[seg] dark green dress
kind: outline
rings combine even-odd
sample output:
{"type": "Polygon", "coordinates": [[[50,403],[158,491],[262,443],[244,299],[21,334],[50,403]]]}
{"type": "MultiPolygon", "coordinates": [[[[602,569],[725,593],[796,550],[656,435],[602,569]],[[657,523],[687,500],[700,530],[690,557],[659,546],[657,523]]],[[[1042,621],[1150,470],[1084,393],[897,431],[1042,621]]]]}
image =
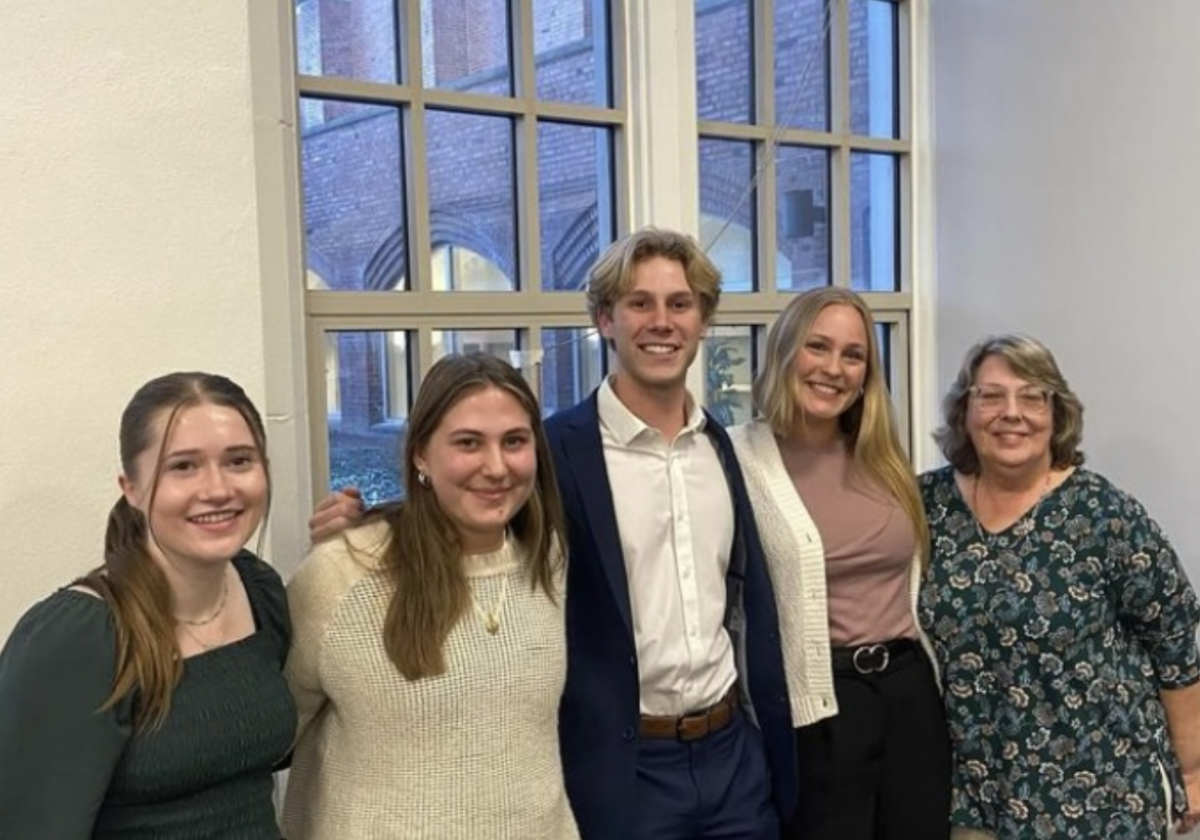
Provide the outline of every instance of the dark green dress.
{"type": "Polygon", "coordinates": [[[107,712],[96,713],[113,686],[115,638],[111,613],[106,602],[88,594],[64,588],[32,608],[17,624],[0,655],[0,837],[4,840],[83,840],[88,837],[136,840],[279,840],[274,811],[272,769],[289,750],[295,728],[295,709],[281,672],[291,636],[283,585],[276,571],[247,551],[234,558],[253,609],[257,632],[245,639],[187,659],[164,726],[151,733],[135,733],[131,725],[132,699],[107,712]]]}
{"type": "Polygon", "coordinates": [[[1177,812],[1184,801],[1177,763],[1167,737],[1159,690],[1188,686],[1200,679],[1200,662],[1195,635],[1200,616],[1196,595],[1169,543],[1139,503],[1096,473],[1078,469],[1014,525],[997,534],[984,533],[962,497],[949,467],[922,476],[921,484],[933,542],[930,575],[920,600],[920,618],[935,645],[954,753],[953,823],[991,830],[1002,840],[1063,840],[1072,839],[1141,840],[1164,837],[1168,823],[1163,772],[1171,779],[1177,812]]]}

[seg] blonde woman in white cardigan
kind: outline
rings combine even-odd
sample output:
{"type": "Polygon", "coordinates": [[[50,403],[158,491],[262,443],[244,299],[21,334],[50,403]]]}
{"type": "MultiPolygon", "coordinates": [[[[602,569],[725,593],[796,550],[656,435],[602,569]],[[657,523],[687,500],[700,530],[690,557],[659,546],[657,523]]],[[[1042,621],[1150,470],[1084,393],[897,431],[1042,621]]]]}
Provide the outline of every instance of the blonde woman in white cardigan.
{"type": "Polygon", "coordinates": [[[847,289],[828,287],[804,293],[790,303],[768,333],[766,357],[752,388],[758,420],[730,431],[749,491],[776,592],[800,769],[800,807],[783,837],[810,840],[943,840],[949,836],[950,765],[948,740],[934,669],[914,614],[928,531],[915,478],[901,448],[877,350],[873,317],[861,298],[847,289]]]}

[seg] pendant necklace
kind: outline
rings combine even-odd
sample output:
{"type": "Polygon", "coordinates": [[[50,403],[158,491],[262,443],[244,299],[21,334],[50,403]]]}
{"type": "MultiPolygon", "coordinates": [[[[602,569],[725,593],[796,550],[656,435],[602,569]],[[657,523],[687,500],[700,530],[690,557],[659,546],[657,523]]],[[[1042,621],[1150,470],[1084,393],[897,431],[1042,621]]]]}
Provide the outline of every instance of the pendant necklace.
{"type": "Polygon", "coordinates": [[[509,573],[505,571],[502,575],[500,591],[495,604],[491,610],[485,610],[480,603],[472,586],[471,593],[472,604],[476,613],[481,620],[486,631],[491,635],[496,635],[499,631],[507,594],[509,573]]]}

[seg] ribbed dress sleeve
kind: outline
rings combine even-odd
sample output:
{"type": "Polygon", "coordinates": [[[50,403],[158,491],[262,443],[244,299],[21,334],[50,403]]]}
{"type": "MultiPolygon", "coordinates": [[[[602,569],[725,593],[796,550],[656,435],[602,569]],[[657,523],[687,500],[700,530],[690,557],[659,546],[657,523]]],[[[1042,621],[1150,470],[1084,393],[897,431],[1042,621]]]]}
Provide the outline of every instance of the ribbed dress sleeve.
{"type": "Polygon", "coordinates": [[[111,612],[105,601],[83,592],[62,589],[29,610],[17,624],[0,654],[0,836],[7,840],[88,840],[113,774],[131,735],[131,702],[127,700],[103,712],[98,711],[112,690],[115,668],[115,631],[111,612]]]}
{"type": "Polygon", "coordinates": [[[279,573],[270,565],[251,552],[243,550],[233,560],[246,588],[253,608],[258,629],[271,637],[275,644],[281,670],[284,665],[290,648],[292,629],[285,588],[279,573]]]}

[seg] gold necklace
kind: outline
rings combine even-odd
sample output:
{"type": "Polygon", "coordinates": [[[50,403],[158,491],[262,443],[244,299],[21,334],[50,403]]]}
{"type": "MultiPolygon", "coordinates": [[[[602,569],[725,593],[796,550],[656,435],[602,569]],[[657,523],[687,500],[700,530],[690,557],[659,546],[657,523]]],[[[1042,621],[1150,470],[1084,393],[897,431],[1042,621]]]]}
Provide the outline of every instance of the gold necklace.
{"type": "Polygon", "coordinates": [[[220,646],[223,643],[221,639],[211,643],[206,642],[200,638],[184,623],[177,625],[194,641],[205,651],[210,651],[220,646]]]}
{"type": "MultiPolygon", "coordinates": [[[[223,581],[223,586],[220,600],[214,611],[206,618],[195,620],[174,616],[177,623],[187,626],[200,627],[210,624],[221,615],[225,607],[229,590],[228,575],[226,575],[223,581]]],[[[199,643],[200,639],[195,639],[199,643]]]]}
{"type": "Polygon", "coordinates": [[[499,631],[504,607],[507,595],[509,574],[506,570],[502,575],[500,591],[495,604],[490,611],[483,608],[476,597],[474,587],[470,590],[472,604],[476,613],[481,620],[486,631],[491,635],[496,635],[499,631]]]}

